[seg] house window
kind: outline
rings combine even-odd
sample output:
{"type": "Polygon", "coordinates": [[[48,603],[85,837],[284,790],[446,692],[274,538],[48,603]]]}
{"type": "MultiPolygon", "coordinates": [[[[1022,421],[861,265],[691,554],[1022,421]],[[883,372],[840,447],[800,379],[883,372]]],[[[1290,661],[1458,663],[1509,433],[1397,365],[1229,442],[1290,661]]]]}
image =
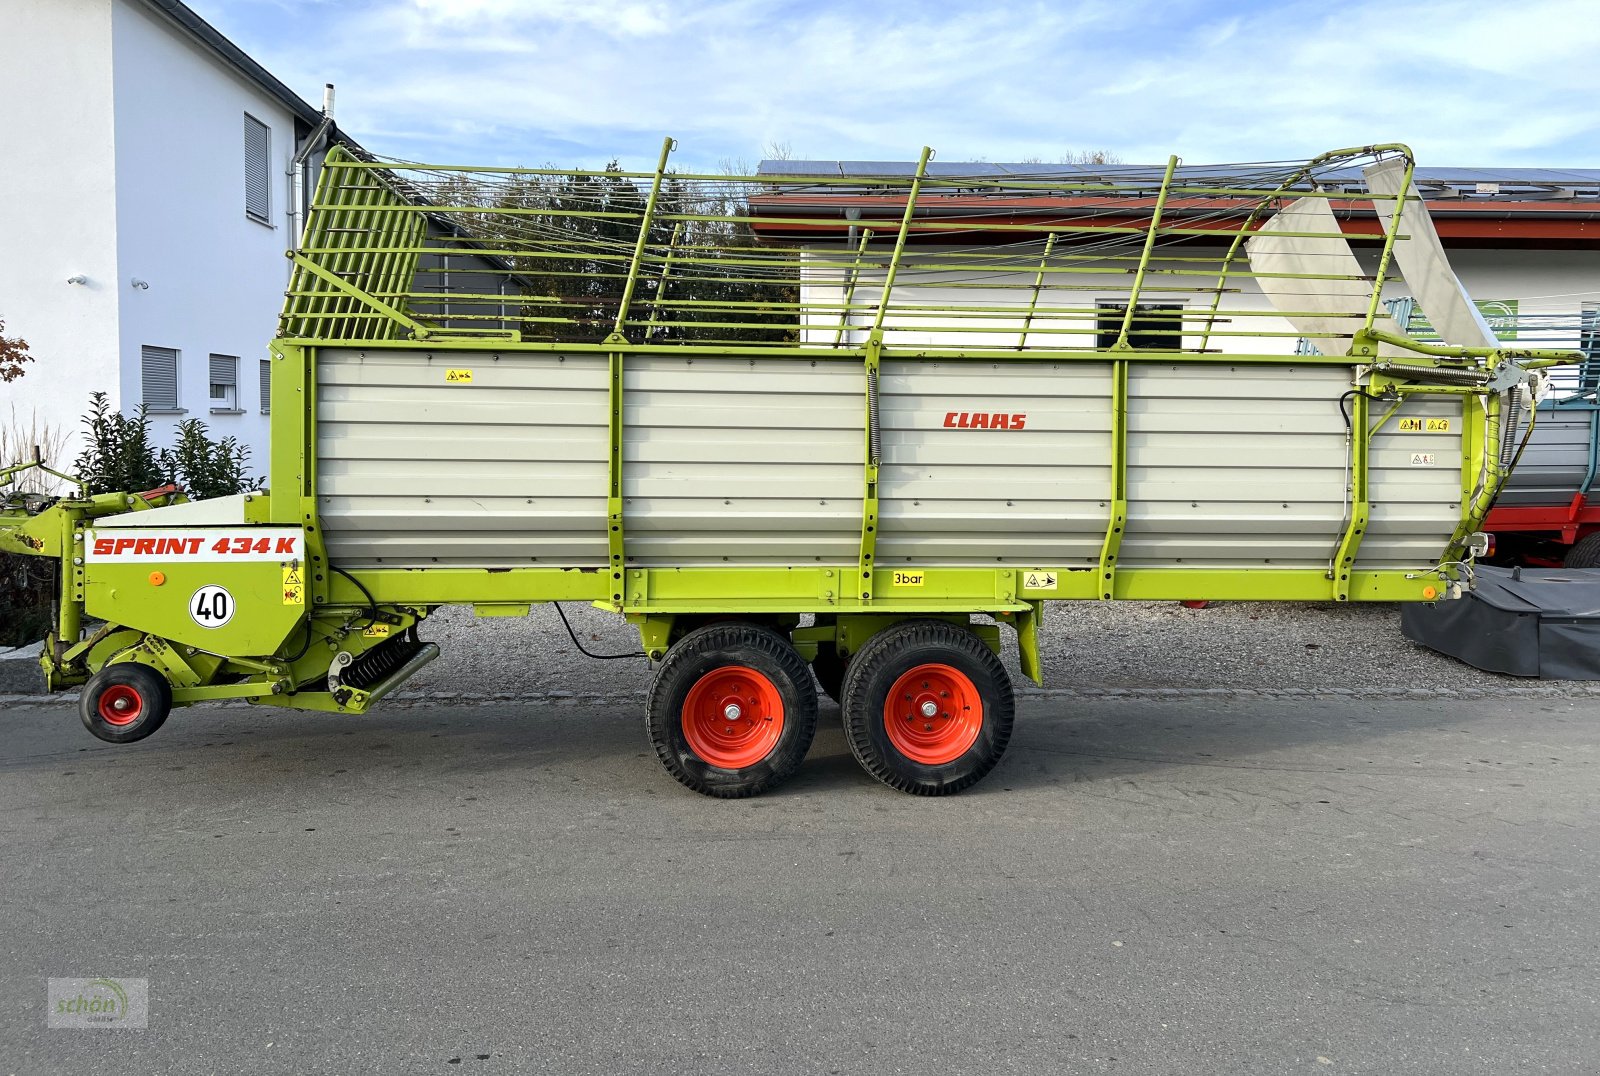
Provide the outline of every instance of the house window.
{"type": "Polygon", "coordinates": [[[269,168],[271,137],[270,128],[247,114],[244,117],[245,176],[245,210],[249,218],[264,224],[270,224],[270,172],[269,168]]]}
{"type": "Polygon", "coordinates": [[[181,410],[178,387],[178,368],[179,352],[175,349],[145,345],[141,347],[142,403],[147,409],[157,412],[175,412],[181,410]]]}
{"type": "Polygon", "coordinates": [[[270,414],[271,390],[271,363],[267,360],[260,360],[259,367],[259,388],[260,414],[270,414]]]}
{"type": "MultiPolygon", "coordinates": [[[[1136,351],[1182,350],[1182,304],[1137,304],[1129,326],[1128,345],[1136,351]]],[[[1127,304],[1100,303],[1098,308],[1096,346],[1100,349],[1108,349],[1116,345],[1127,310],[1127,304]]]]}
{"type": "Polygon", "coordinates": [[[238,357],[212,354],[209,360],[209,398],[211,412],[238,412],[237,399],[238,357]]]}

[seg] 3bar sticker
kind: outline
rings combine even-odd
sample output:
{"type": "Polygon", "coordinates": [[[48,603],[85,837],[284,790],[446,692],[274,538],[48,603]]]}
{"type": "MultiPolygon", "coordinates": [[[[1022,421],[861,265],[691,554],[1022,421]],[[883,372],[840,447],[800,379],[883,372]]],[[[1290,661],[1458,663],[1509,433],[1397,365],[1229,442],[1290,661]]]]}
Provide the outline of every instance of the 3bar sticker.
{"type": "Polygon", "coordinates": [[[162,530],[140,527],[92,530],[85,540],[85,559],[90,562],[137,562],[153,560],[200,563],[305,560],[304,535],[298,530],[255,528],[162,530]]]}
{"type": "Polygon", "coordinates": [[[920,587],[924,585],[925,579],[925,571],[908,571],[896,570],[893,575],[892,584],[896,587],[920,587]]]}
{"type": "Polygon", "coordinates": [[[234,613],[234,604],[231,594],[223,587],[216,585],[207,585],[196,591],[190,600],[189,611],[192,619],[203,628],[220,628],[228,623],[234,613]]]}

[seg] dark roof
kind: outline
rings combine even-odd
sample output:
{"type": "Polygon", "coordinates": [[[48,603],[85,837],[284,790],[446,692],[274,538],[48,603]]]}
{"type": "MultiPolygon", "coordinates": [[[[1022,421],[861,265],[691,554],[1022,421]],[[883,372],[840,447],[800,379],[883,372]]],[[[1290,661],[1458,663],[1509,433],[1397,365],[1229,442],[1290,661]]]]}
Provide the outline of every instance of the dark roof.
{"type": "MultiPolygon", "coordinates": [[[[278,101],[299,119],[314,126],[323,118],[321,110],[307,102],[226,37],[179,0],[140,0],[145,6],[170,20],[207,50],[278,101]]],[[[330,133],[330,140],[355,145],[354,141],[335,125],[330,133]]]]}
{"type": "MultiPolygon", "coordinates": [[[[1417,167],[1414,180],[1429,198],[1495,198],[1518,201],[1600,199],[1600,168],[1446,167],[1417,167]]],[[[991,181],[997,178],[1080,179],[1159,185],[1166,165],[1116,164],[1059,164],[932,161],[926,173],[942,180],[969,178],[991,181]]],[[[836,160],[762,160],[757,174],[803,177],[845,176],[903,178],[916,174],[915,162],[836,160]]],[[[1237,179],[1283,171],[1283,162],[1249,164],[1181,165],[1176,172],[1179,178],[1191,181],[1237,179]]],[[[1318,171],[1319,181],[1338,183],[1353,192],[1366,189],[1359,168],[1333,168],[1318,171]]]]}

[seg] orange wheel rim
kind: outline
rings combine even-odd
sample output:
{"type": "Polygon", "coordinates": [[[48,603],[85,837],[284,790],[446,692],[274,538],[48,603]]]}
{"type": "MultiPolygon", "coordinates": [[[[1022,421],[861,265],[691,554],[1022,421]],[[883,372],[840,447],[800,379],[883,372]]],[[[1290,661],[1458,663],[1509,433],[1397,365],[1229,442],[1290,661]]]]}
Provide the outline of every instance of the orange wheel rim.
{"type": "Polygon", "coordinates": [[[897,751],[914,762],[934,766],[950,763],[964,755],[975,743],[983,723],[983,703],[977,687],[967,675],[948,665],[927,663],[911,669],[898,678],[885,699],[884,718],[888,739],[897,751]]]}
{"type": "Polygon", "coordinates": [[[126,685],[115,684],[106,688],[99,697],[96,708],[101,719],[113,726],[127,726],[139,719],[144,707],[142,697],[136,689],[126,685]]]}
{"type": "Polygon", "coordinates": [[[713,767],[736,770],[754,765],[769,757],[781,736],[785,719],[782,697],[775,684],[763,674],[746,666],[722,666],[707,673],[690,689],[682,710],[682,728],[689,748],[702,760],[713,767]]]}

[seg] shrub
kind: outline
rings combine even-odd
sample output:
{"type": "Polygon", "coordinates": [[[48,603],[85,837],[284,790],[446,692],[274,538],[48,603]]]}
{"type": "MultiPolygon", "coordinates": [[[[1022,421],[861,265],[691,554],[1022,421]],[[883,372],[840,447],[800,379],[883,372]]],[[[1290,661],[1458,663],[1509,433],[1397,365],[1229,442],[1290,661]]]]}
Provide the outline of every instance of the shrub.
{"type": "Polygon", "coordinates": [[[229,435],[218,441],[212,440],[204,423],[198,419],[189,419],[178,423],[179,438],[173,448],[160,450],[161,467],[174,482],[184,487],[191,498],[200,499],[232,495],[260,488],[260,479],[251,479],[245,470],[251,450],[229,435]]]}
{"type": "Polygon", "coordinates": [[[19,646],[42,638],[52,626],[54,574],[58,569],[58,563],[52,559],[14,554],[0,554],[0,647],[19,646]]]}
{"type": "Polygon", "coordinates": [[[111,410],[105,392],[91,393],[91,408],[83,420],[88,432],[88,444],[77,460],[77,471],[91,493],[146,491],[170,482],[184,488],[192,499],[228,496],[260,488],[262,480],[250,478],[246,470],[250,450],[230,436],[213,441],[205,424],[197,418],[178,423],[178,439],[171,448],[155,449],[150,440],[149,420],[143,407],[132,417],[111,410]]]}
{"type": "Polygon", "coordinates": [[[95,392],[90,395],[91,406],[83,421],[87,431],[87,443],[76,462],[76,470],[90,494],[118,492],[142,492],[164,484],[165,478],[149,436],[149,420],[143,407],[133,417],[111,410],[106,392],[95,392]]]}

